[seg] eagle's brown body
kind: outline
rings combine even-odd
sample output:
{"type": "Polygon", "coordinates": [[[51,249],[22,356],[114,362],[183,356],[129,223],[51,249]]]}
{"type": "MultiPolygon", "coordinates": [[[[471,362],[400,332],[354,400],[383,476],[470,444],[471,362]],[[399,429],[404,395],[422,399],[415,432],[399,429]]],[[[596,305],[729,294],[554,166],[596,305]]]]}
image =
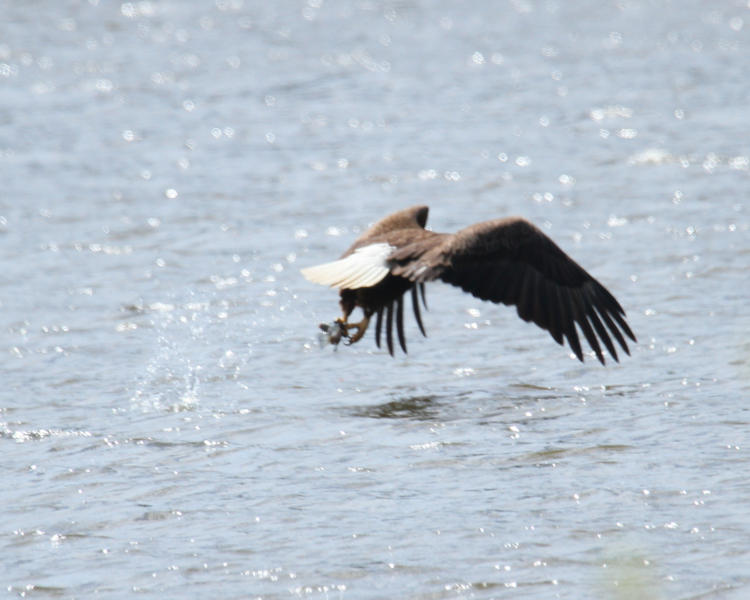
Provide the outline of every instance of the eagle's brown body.
{"type": "Polygon", "coordinates": [[[418,300],[420,294],[424,304],[424,282],[438,279],[459,287],[481,299],[516,306],[520,317],[545,329],[562,345],[564,337],[580,361],[584,358],[576,326],[581,330],[600,362],[604,363],[600,340],[614,359],[619,359],[610,335],[615,338],[625,352],[630,353],[622,332],[635,342],[635,337],[624,319],[624,310],[609,292],[534,225],[521,218],[498,219],[475,224],[454,234],[435,233],[425,229],[428,211],[427,206],[417,206],[395,213],[379,221],[362,234],[338,261],[302,270],[308,279],[340,288],[340,304],[343,312],[342,327],[358,331],[349,338],[351,344],[362,338],[372,315],[376,315],[376,342],[379,346],[384,316],[389,353],[393,354],[393,323],[395,319],[399,343],[406,352],[403,324],[403,295],[411,291],[414,314],[420,329],[424,335],[418,300]],[[363,310],[364,318],[360,323],[350,324],[347,319],[357,306],[363,310]]]}

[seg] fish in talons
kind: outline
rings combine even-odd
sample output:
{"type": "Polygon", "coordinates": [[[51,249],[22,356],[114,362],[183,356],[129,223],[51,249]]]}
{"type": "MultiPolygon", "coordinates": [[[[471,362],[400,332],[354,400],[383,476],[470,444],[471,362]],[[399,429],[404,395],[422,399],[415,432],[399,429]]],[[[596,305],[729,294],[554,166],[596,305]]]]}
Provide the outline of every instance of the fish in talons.
{"type": "Polygon", "coordinates": [[[321,345],[329,344],[336,346],[344,339],[347,346],[358,342],[364,335],[369,324],[369,317],[365,317],[360,322],[354,323],[348,323],[345,319],[339,318],[330,323],[322,323],[318,325],[322,333],[320,339],[321,345]],[[356,330],[353,336],[350,332],[350,330],[356,330]]]}

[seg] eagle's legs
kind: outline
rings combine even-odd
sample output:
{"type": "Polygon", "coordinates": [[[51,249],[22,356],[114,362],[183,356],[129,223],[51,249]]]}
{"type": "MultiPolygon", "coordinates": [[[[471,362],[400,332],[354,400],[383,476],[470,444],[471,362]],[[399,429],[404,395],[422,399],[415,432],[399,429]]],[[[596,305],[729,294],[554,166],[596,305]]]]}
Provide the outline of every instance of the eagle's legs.
{"type": "Polygon", "coordinates": [[[362,320],[356,323],[349,323],[348,319],[355,307],[355,302],[347,301],[342,297],[341,307],[342,307],[343,316],[335,320],[342,332],[343,337],[347,337],[346,344],[349,345],[355,343],[363,337],[368,327],[372,312],[364,309],[364,316],[362,320]],[[348,333],[352,330],[356,331],[352,334],[348,333]]]}
{"type": "Polygon", "coordinates": [[[370,319],[370,315],[366,313],[364,317],[360,322],[354,323],[348,323],[344,322],[343,324],[347,331],[347,335],[348,339],[346,343],[348,345],[354,344],[363,337],[368,327],[370,319]],[[356,330],[353,336],[348,333],[352,329],[356,330]]]}
{"type": "Polygon", "coordinates": [[[336,320],[343,333],[343,336],[347,338],[346,343],[348,345],[355,343],[363,337],[367,329],[373,311],[366,308],[359,303],[355,291],[347,289],[342,289],[340,296],[340,305],[342,312],[342,317],[336,320]],[[349,323],[348,319],[358,305],[362,308],[364,315],[362,320],[356,323],[349,323]],[[352,330],[354,330],[353,334],[348,333],[352,330]]]}

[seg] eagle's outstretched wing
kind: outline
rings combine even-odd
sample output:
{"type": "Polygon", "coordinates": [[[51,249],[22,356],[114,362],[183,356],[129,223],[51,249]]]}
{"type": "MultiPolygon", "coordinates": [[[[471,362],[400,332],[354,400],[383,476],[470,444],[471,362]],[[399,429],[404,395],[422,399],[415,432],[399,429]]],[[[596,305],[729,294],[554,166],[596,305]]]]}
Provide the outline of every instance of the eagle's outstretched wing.
{"type": "Polygon", "coordinates": [[[507,218],[478,223],[451,235],[440,235],[403,246],[388,256],[391,274],[419,283],[437,279],[459,287],[480,299],[516,306],[518,314],[524,321],[531,321],[547,331],[561,345],[564,337],[579,360],[584,360],[576,323],[601,363],[605,362],[599,341],[603,342],[613,359],[619,360],[612,336],[628,355],[629,350],[623,333],[632,340],[637,340],[625,320],[625,312],[611,293],[563,251],[544,233],[526,220],[519,218],[507,218]]]}

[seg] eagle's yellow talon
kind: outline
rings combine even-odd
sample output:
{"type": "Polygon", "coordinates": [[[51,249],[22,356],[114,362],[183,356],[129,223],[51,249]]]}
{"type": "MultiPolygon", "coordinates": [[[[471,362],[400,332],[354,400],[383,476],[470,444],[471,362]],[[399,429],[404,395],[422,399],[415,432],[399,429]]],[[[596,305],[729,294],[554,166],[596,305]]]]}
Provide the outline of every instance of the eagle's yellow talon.
{"type": "Polygon", "coordinates": [[[361,339],[364,335],[368,327],[370,318],[367,316],[357,323],[343,323],[347,331],[347,338],[346,345],[351,345],[355,343],[361,339]],[[355,334],[351,336],[348,332],[353,329],[357,330],[355,334]]]}

